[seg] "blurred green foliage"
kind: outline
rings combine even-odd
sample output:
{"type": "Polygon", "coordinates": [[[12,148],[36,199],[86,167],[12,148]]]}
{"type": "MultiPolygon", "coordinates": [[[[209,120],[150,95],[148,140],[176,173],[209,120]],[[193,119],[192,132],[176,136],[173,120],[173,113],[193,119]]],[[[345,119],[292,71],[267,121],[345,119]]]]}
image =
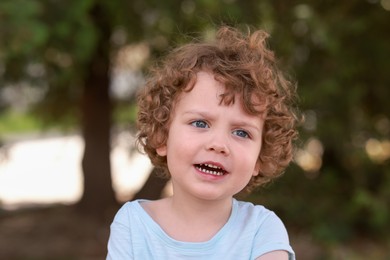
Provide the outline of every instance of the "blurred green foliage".
{"type": "Polygon", "coordinates": [[[37,131],[37,130],[42,128],[41,122],[40,121],[36,119],[36,116],[25,113],[16,113],[13,111],[4,111],[4,112],[0,114],[0,133],[7,135],[7,134],[24,133],[30,131],[37,131]]]}
{"type": "MultiPolygon", "coordinates": [[[[390,212],[390,170],[389,164],[390,114],[390,76],[388,63],[390,59],[390,35],[387,30],[390,23],[389,1],[365,0],[315,1],[248,0],[244,1],[178,0],[174,1],[140,0],[131,1],[119,0],[109,1],[87,0],[62,1],[50,0],[3,0],[0,4],[0,89],[11,82],[26,81],[37,88],[46,87],[45,98],[39,105],[37,110],[55,120],[78,114],[78,101],[81,91],[80,86],[85,76],[85,67],[98,38],[100,28],[90,20],[91,7],[98,5],[105,11],[113,32],[109,51],[113,54],[127,44],[145,42],[151,49],[150,63],[157,57],[169,51],[174,46],[187,41],[194,37],[208,37],[220,23],[240,26],[247,25],[263,28],[271,33],[270,44],[280,58],[280,63],[297,81],[301,108],[306,120],[301,127],[300,157],[288,170],[285,175],[275,183],[253,195],[251,199],[275,209],[290,226],[312,232],[317,238],[330,243],[342,241],[361,235],[388,239],[390,212]],[[34,73],[33,66],[38,64],[44,68],[43,73],[34,73]]],[[[133,118],[132,114],[117,112],[118,118],[133,118]]]]}

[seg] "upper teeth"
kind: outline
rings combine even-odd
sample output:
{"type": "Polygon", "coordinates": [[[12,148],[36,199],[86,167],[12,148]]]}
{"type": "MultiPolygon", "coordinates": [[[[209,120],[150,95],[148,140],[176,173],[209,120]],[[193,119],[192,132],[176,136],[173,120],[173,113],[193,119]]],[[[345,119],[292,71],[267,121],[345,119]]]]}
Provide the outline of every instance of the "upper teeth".
{"type": "Polygon", "coordinates": [[[204,166],[216,169],[220,169],[222,168],[214,165],[208,164],[204,164],[204,166]]]}
{"type": "Polygon", "coordinates": [[[213,175],[221,176],[225,173],[224,172],[221,167],[215,166],[216,165],[206,164],[200,164],[197,168],[201,171],[205,173],[213,175]],[[209,170],[202,167],[206,167],[218,170],[219,171],[209,170]]]}

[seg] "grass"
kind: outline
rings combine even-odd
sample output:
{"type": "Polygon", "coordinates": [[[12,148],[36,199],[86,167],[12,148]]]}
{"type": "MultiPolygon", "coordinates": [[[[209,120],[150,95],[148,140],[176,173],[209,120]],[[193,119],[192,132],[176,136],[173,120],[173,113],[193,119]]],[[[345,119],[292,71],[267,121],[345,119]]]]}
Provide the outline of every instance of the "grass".
{"type": "MultiPolygon", "coordinates": [[[[77,120],[71,116],[65,118],[70,120],[62,120],[65,122],[48,122],[39,117],[39,115],[28,112],[20,112],[13,110],[5,110],[0,112],[0,138],[9,135],[26,133],[31,132],[37,132],[49,130],[55,128],[55,129],[66,130],[77,128],[77,120]]],[[[133,125],[136,120],[137,108],[135,104],[126,105],[122,104],[117,106],[113,112],[113,119],[114,125],[133,125]]]]}
{"type": "Polygon", "coordinates": [[[113,121],[118,124],[134,124],[136,120],[137,114],[137,108],[136,104],[132,103],[134,104],[119,104],[113,112],[113,121]]]}
{"type": "Polygon", "coordinates": [[[28,113],[24,113],[13,111],[7,111],[0,113],[0,131],[1,135],[20,133],[26,132],[35,131],[44,127],[43,122],[35,116],[28,113]]]}

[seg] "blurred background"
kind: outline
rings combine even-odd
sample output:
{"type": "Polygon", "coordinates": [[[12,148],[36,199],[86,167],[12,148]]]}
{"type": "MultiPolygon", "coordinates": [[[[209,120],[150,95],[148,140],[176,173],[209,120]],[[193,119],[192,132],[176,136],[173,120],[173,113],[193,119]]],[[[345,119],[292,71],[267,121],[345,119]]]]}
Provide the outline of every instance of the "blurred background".
{"type": "Polygon", "coordinates": [[[280,59],[280,64],[297,82],[300,99],[298,104],[306,120],[300,127],[300,138],[294,162],[280,179],[254,193],[247,199],[272,209],[282,218],[289,231],[290,239],[299,259],[390,259],[390,105],[388,100],[390,96],[390,0],[287,1],[277,0],[198,0],[114,0],[110,1],[96,0],[1,0],[0,5],[0,259],[104,259],[110,223],[114,214],[123,202],[136,198],[156,198],[169,194],[169,183],[149,175],[153,169],[148,160],[134,149],[134,121],[137,109],[134,100],[135,91],[142,85],[148,67],[174,47],[195,38],[212,39],[218,25],[227,24],[244,28],[248,25],[267,30],[271,35],[269,44],[280,59]]]}

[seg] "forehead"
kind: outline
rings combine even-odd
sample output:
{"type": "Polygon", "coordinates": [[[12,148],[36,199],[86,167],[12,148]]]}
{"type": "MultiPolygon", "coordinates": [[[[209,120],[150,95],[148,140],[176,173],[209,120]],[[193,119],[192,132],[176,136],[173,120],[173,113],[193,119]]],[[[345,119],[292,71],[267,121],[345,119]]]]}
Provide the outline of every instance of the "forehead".
{"type": "Polygon", "coordinates": [[[222,96],[226,93],[226,89],[225,85],[220,82],[216,80],[215,75],[210,72],[204,71],[198,71],[190,81],[188,85],[184,87],[184,88],[180,93],[175,101],[177,103],[183,100],[186,102],[195,101],[202,101],[213,98],[215,101],[220,102],[222,96]]]}
{"type": "Polygon", "coordinates": [[[222,106],[231,106],[237,103],[247,114],[258,116],[264,118],[266,107],[266,98],[261,93],[255,93],[254,88],[249,87],[244,84],[240,84],[240,86],[236,86],[230,83],[226,85],[222,83],[223,81],[222,76],[213,74],[214,73],[207,71],[198,71],[195,75],[174,100],[174,105],[184,98],[190,100],[196,97],[200,97],[200,100],[206,99],[212,95],[213,95],[216,101],[222,106]]]}

